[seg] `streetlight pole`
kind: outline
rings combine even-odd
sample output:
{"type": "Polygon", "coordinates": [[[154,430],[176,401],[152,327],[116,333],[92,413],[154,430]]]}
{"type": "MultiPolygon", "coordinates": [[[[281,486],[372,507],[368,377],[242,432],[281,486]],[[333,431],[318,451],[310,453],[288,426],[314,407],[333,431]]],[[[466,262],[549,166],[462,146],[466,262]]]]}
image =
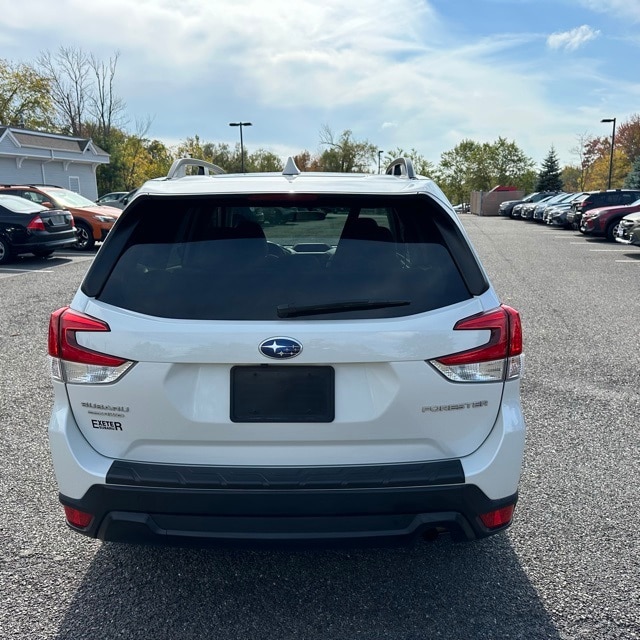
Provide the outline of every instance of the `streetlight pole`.
{"type": "Polygon", "coordinates": [[[243,127],[252,126],[252,122],[231,122],[228,126],[235,127],[239,127],[240,131],[241,158],[241,172],[243,173],[245,172],[244,165],[244,156],[243,133],[243,127]]]}
{"type": "Polygon", "coordinates": [[[381,172],[381,157],[384,152],[383,150],[378,150],[378,174],[382,173],[381,172]]]}
{"type": "Polygon", "coordinates": [[[613,160],[614,147],[615,141],[616,117],[612,118],[601,119],[601,123],[613,123],[612,136],[610,155],[610,160],[608,182],[608,189],[611,189],[612,174],[613,160]]]}

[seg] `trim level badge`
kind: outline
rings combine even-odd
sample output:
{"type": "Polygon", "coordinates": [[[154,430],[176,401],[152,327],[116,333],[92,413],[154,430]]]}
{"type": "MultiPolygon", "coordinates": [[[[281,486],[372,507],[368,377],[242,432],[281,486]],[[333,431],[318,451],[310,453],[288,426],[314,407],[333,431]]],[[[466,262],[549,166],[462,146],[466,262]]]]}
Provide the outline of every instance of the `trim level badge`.
{"type": "Polygon", "coordinates": [[[293,339],[285,337],[272,337],[260,343],[259,348],[260,353],[268,358],[277,359],[287,359],[295,357],[302,351],[302,344],[293,339]]]}

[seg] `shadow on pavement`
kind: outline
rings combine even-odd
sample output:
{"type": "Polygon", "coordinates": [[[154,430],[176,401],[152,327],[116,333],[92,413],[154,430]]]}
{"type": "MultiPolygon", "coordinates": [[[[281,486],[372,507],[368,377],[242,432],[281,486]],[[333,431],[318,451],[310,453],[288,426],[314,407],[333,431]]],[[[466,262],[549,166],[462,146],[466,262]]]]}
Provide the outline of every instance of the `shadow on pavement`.
{"type": "Polygon", "coordinates": [[[537,638],[552,639],[560,637],[518,561],[506,535],[499,535],[484,541],[459,545],[444,540],[407,549],[297,552],[181,549],[102,544],[69,606],[58,632],[58,639],[97,638],[213,638],[217,639],[287,638],[344,640],[357,638],[430,639],[537,638]]]}

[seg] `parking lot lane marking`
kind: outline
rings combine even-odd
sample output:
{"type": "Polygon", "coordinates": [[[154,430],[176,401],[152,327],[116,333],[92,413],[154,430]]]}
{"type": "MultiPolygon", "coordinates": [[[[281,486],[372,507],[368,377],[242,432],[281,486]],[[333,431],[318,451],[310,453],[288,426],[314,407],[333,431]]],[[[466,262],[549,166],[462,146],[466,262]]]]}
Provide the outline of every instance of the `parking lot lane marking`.
{"type": "Polygon", "coordinates": [[[615,260],[616,263],[629,263],[640,264],[640,260],[632,259],[630,260],[615,260]]]}
{"type": "Polygon", "coordinates": [[[26,269],[22,270],[18,269],[0,269],[0,275],[6,275],[7,277],[11,276],[27,274],[32,273],[54,273],[54,270],[35,269],[31,270],[26,269]]]}
{"type": "Polygon", "coordinates": [[[621,249],[592,249],[589,251],[594,252],[628,252],[628,250],[623,248],[619,248],[621,249]]]}

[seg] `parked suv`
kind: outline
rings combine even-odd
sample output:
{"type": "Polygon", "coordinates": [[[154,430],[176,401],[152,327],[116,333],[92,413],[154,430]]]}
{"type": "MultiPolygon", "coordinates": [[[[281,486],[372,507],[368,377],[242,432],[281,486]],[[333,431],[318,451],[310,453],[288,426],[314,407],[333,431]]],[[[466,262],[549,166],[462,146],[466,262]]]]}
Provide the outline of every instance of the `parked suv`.
{"type": "Polygon", "coordinates": [[[213,165],[193,158],[175,162],[166,178],[149,181],[140,188],[112,229],[70,305],[51,314],[49,341],[55,400],[48,429],[53,462],[68,525],[78,533],[113,541],[304,543],[353,540],[402,541],[449,532],[457,539],[483,538],[509,526],[516,502],[525,435],[519,392],[522,361],[522,333],[519,313],[500,302],[450,203],[432,181],[414,174],[410,160],[396,159],[384,175],[301,173],[290,158],[282,173],[226,175],[213,165]],[[324,218],[264,227],[255,221],[255,209],[323,210],[324,218]],[[184,176],[187,165],[199,166],[204,174],[184,176]]]}
{"type": "Polygon", "coordinates": [[[582,218],[585,212],[595,208],[609,207],[623,205],[628,205],[640,198],[640,190],[622,189],[611,190],[591,192],[587,194],[573,203],[571,209],[567,214],[567,223],[575,229],[580,229],[582,218]]]}
{"type": "Polygon", "coordinates": [[[586,235],[603,236],[608,240],[612,242],[616,239],[621,221],[626,215],[640,211],[640,198],[630,204],[622,206],[606,207],[591,209],[582,215],[580,231],[586,235]]]}
{"type": "Polygon", "coordinates": [[[0,185],[0,193],[18,196],[22,197],[50,209],[68,210],[73,216],[77,232],[77,241],[74,247],[79,250],[88,250],[92,249],[96,241],[103,241],[121,212],[118,208],[98,205],[78,193],[60,187],[49,185],[0,185]]]}

